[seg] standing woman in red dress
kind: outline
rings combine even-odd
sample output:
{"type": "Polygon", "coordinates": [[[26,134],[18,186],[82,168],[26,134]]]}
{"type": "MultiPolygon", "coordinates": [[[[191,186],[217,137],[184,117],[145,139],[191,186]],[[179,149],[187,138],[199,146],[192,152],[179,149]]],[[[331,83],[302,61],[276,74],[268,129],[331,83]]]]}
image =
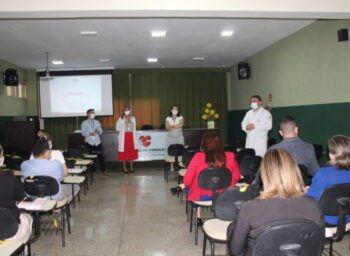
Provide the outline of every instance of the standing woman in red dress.
{"type": "Polygon", "coordinates": [[[128,170],[126,165],[126,161],[130,161],[130,171],[134,173],[133,162],[134,160],[138,159],[138,152],[136,148],[136,121],[135,117],[131,115],[131,112],[128,107],[124,106],[122,116],[117,120],[116,127],[117,132],[119,132],[118,139],[118,158],[122,161],[123,165],[123,172],[128,174],[128,170]]]}

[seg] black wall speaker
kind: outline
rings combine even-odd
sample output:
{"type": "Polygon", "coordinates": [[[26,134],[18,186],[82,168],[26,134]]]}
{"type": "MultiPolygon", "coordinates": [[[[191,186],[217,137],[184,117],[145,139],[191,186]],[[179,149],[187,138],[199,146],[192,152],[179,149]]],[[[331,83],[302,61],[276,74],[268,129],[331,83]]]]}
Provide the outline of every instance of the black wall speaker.
{"type": "Polygon", "coordinates": [[[348,29],[340,29],[336,32],[338,32],[338,42],[347,41],[348,41],[349,37],[348,36],[348,29]]]}
{"type": "Polygon", "coordinates": [[[251,75],[251,72],[249,64],[246,62],[240,62],[238,65],[238,79],[240,80],[249,79],[251,75]]]}
{"type": "Polygon", "coordinates": [[[5,69],[4,78],[4,85],[9,86],[18,86],[18,77],[17,70],[10,68],[6,70],[5,69]]]}

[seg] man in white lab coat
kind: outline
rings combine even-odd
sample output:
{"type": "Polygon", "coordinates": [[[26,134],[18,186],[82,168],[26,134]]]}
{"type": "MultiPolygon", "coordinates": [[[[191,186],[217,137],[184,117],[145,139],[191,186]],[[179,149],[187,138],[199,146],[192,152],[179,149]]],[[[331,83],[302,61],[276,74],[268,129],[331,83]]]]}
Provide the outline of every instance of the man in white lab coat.
{"type": "Polygon", "coordinates": [[[251,109],[246,114],[241,124],[242,128],[247,134],[246,142],[245,147],[254,149],[257,155],[263,157],[267,149],[268,132],[272,127],[272,117],[269,111],[265,110],[262,106],[262,101],[260,96],[255,95],[250,98],[250,105],[251,109]]]}

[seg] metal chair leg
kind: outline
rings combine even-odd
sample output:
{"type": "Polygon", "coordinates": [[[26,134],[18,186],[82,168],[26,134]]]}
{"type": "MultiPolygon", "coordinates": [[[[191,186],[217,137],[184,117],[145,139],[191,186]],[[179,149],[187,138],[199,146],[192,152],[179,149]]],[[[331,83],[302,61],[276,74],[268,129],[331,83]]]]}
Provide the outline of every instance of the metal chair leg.
{"type": "Polygon", "coordinates": [[[195,218],[194,222],[195,228],[195,245],[198,245],[198,222],[197,213],[197,209],[196,207],[195,214],[195,218]]]}
{"type": "Polygon", "coordinates": [[[202,255],[205,256],[206,254],[206,239],[207,241],[205,234],[204,235],[203,244],[203,248],[202,255]]]}
{"type": "Polygon", "coordinates": [[[215,245],[214,241],[211,241],[211,256],[215,256],[215,245]]]}
{"type": "Polygon", "coordinates": [[[65,207],[62,207],[61,210],[61,226],[62,224],[61,228],[62,244],[63,247],[65,247],[65,213],[66,215],[65,211],[65,207]]]}
{"type": "Polygon", "coordinates": [[[330,239],[329,252],[329,256],[333,256],[333,241],[334,240],[330,239]]]}
{"type": "Polygon", "coordinates": [[[194,212],[192,205],[190,207],[190,232],[192,232],[193,218],[193,210],[194,212]]]}
{"type": "Polygon", "coordinates": [[[71,233],[70,220],[71,215],[70,212],[70,208],[68,204],[66,206],[66,217],[67,221],[68,231],[69,235],[71,233]]]}

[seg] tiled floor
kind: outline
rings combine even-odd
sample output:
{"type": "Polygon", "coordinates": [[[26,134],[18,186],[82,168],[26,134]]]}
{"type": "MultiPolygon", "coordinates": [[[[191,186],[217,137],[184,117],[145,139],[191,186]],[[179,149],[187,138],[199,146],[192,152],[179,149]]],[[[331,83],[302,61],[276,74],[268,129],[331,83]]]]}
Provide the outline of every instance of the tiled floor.
{"type": "MultiPolygon", "coordinates": [[[[66,236],[66,247],[61,247],[61,234],[42,235],[39,240],[32,245],[33,256],[57,256],[61,255],[84,256],[105,256],[109,255],[118,256],[168,256],[177,255],[181,256],[202,255],[202,235],[200,234],[198,247],[194,245],[194,234],[189,232],[189,226],[186,220],[184,205],[180,204],[178,199],[170,194],[169,189],[177,181],[170,179],[169,183],[164,182],[162,169],[149,168],[143,170],[139,170],[134,174],[123,174],[112,171],[110,178],[97,174],[95,182],[86,195],[82,195],[81,202],[77,203],[76,208],[72,210],[72,234],[66,236]]],[[[342,242],[335,245],[335,249],[343,255],[350,255],[348,248],[349,244],[349,235],[342,242]]],[[[224,245],[218,245],[217,255],[228,255],[224,245]]]]}

